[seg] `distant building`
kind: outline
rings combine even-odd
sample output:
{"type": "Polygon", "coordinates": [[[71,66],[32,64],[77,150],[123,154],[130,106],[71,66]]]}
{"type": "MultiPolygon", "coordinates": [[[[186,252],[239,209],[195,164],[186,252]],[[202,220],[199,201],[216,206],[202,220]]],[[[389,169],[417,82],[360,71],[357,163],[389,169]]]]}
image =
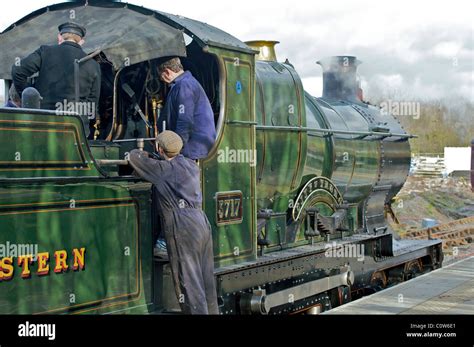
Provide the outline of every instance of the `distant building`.
{"type": "Polygon", "coordinates": [[[471,142],[471,189],[474,193],[474,138],[471,142]]]}
{"type": "Polygon", "coordinates": [[[444,147],[444,161],[447,175],[453,175],[457,176],[461,175],[469,178],[471,167],[471,147],[444,147]]]}
{"type": "MultiPolygon", "coordinates": [[[[5,99],[6,95],[5,90],[5,81],[1,79],[0,80],[0,106],[3,106],[5,103],[5,99]]],[[[7,91],[9,90],[7,89],[6,89],[7,91]]]]}

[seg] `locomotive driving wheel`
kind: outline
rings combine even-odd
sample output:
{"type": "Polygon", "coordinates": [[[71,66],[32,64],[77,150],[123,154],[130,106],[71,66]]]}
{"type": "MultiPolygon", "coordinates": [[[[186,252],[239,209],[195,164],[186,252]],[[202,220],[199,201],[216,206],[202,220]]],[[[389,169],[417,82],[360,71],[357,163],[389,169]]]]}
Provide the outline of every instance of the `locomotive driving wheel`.
{"type": "Polygon", "coordinates": [[[421,261],[421,259],[418,259],[407,262],[404,267],[404,281],[411,279],[416,277],[423,272],[423,265],[421,261]]]}
{"type": "Polygon", "coordinates": [[[381,271],[377,271],[372,274],[370,282],[370,286],[376,290],[377,291],[379,291],[387,287],[387,278],[385,273],[382,269],[381,271]]]}

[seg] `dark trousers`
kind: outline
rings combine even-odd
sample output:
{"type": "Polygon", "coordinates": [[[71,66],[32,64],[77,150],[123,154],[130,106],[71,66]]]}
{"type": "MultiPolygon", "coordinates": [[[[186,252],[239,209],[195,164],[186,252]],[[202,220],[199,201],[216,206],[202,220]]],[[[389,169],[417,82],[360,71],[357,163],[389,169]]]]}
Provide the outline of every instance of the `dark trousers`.
{"type": "Polygon", "coordinates": [[[164,231],[176,294],[182,311],[186,314],[219,314],[217,300],[216,286],[214,276],[214,263],[211,231],[206,217],[202,210],[186,208],[173,211],[168,215],[172,220],[167,221],[164,231]]]}

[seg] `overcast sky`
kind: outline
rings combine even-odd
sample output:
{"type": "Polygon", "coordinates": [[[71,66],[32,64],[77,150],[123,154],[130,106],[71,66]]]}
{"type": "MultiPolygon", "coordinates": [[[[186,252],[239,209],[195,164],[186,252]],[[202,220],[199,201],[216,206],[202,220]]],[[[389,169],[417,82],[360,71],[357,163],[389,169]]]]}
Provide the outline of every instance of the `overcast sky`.
{"type": "MultiPolygon", "coordinates": [[[[428,1],[405,0],[387,1],[376,0],[350,1],[339,0],[335,1],[243,0],[236,1],[196,0],[163,1],[151,0],[135,0],[129,2],[174,14],[178,14],[212,24],[244,41],[258,39],[278,40],[282,43],[277,46],[278,59],[283,62],[287,57],[302,77],[305,88],[314,95],[320,96],[322,90],[321,69],[315,62],[324,57],[332,55],[356,55],[363,63],[359,69],[365,95],[369,98],[398,96],[406,100],[427,99],[463,98],[474,102],[474,27],[472,0],[428,1]]],[[[0,31],[30,12],[53,3],[55,0],[1,0],[0,5],[0,31]]]]}

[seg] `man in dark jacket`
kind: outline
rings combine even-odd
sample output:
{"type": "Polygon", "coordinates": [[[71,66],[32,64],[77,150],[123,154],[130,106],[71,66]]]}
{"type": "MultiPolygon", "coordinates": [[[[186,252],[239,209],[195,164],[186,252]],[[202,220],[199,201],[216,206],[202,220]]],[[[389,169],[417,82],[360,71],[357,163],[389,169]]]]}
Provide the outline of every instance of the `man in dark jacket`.
{"type": "MultiPolygon", "coordinates": [[[[51,110],[62,111],[74,109],[69,105],[76,105],[75,94],[74,65],[76,60],[83,58],[86,54],[81,47],[84,43],[86,32],[85,28],[75,23],[68,22],[59,26],[58,45],[42,46],[37,50],[12,67],[12,78],[17,90],[20,95],[27,86],[27,80],[35,74],[40,73],[35,81],[34,86],[43,97],[42,108],[51,110]]],[[[99,65],[95,60],[91,59],[80,66],[79,81],[81,106],[79,111],[83,117],[86,133],[89,133],[89,119],[95,118],[100,95],[101,73],[99,65]]]]}
{"type": "Polygon", "coordinates": [[[150,158],[147,152],[136,150],[131,151],[129,159],[130,163],[140,177],[152,183],[158,207],[161,228],[164,233],[176,294],[182,310],[186,314],[218,314],[217,294],[214,278],[214,268],[213,251],[211,230],[207,217],[202,210],[202,195],[200,189],[200,173],[197,164],[193,161],[179,154],[182,148],[182,140],[177,134],[171,131],[164,131],[157,136],[156,141],[159,153],[164,160],[158,160],[150,158]]]}
{"type": "Polygon", "coordinates": [[[179,58],[173,58],[160,65],[158,69],[160,78],[171,86],[166,101],[164,108],[158,123],[158,127],[162,132],[163,128],[163,121],[166,122],[166,129],[176,132],[182,138],[184,145],[182,153],[184,156],[194,160],[205,158],[208,154],[214,143],[216,138],[216,132],[213,111],[204,89],[188,70],[185,72],[179,58]]]}

